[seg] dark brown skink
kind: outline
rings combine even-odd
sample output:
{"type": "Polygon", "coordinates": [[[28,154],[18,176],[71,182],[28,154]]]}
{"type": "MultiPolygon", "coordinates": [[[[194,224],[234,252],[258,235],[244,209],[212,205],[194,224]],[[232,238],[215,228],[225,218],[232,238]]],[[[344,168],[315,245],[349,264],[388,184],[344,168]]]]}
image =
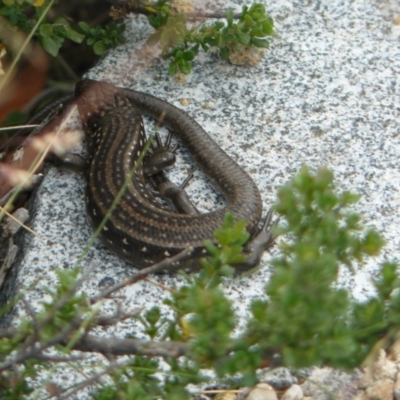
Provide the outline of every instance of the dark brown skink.
{"type": "Polygon", "coordinates": [[[180,214],[164,208],[147,188],[143,168],[139,167],[104,227],[100,236],[102,241],[122,258],[131,262],[138,267],[145,267],[176,254],[189,247],[193,248],[192,261],[173,268],[192,268],[199,263],[195,260],[205,254],[203,243],[205,239],[213,239],[213,232],[221,226],[226,212],[232,212],[238,220],[246,220],[251,238],[247,247],[247,261],[237,268],[247,269],[256,265],[259,261],[263,251],[272,244],[273,238],[267,227],[269,220],[259,229],[262,213],[262,200],[257,186],[248,174],[222,150],[194,119],[178,108],[153,96],[132,90],[117,87],[107,82],[84,80],[77,84],[75,94],[87,141],[88,159],[86,198],[87,212],[94,228],[98,227],[144,148],[146,139],[141,113],[149,114],[157,120],[162,116],[163,123],[177,135],[193,157],[198,165],[212,180],[224,195],[227,203],[225,208],[204,214],[190,215],[180,214]]]}

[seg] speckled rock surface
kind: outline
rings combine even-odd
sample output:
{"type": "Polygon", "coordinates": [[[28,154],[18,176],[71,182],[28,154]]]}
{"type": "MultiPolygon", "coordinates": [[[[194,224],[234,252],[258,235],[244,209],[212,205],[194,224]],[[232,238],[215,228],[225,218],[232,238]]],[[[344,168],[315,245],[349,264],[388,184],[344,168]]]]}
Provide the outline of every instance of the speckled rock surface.
{"type": "Polygon", "coordinates": [[[321,368],[319,369],[315,369],[312,374],[305,383],[301,385],[303,391],[305,396],[309,396],[313,400],[329,400],[333,398],[348,400],[354,399],[357,393],[358,385],[362,374],[358,371],[354,371],[353,373],[346,373],[341,371],[333,370],[329,368],[321,368]]]}
{"type": "MultiPolygon", "coordinates": [[[[344,189],[358,192],[364,195],[356,210],[364,214],[366,224],[376,227],[388,241],[383,257],[399,259],[400,247],[400,142],[399,127],[400,25],[396,24],[400,7],[395,1],[360,0],[264,1],[276,24],[277,33],[266,56],[258,67],[239,67],[224,63],[215,56],[201,56],[194,62],[193,71],[185,83],[178,83],[167,75],[167,66],[143,44],[150,31],[143,18],[127,17],[127,43],[108,54],[90,73],[88,77],[147,92],[169,101],[192,115],[229,154],[250,173],[260,189],[266,211],[274,201],[276,189],[291,178],[304,163],[314,168],[325,165],[334,171],[337,184],[344,189]]],[[[18,286],[35,310],[46,296],[44,288],[56,285],[55,271],[59,268],[71,268],[79,257],[91,233],[85,217],[83,196],[84,186],[83,178],[68,171],[51,168],[38,191],[31,226],[43,239],[33,237],[20,267],[18,286]]],[[[132,267],[118,259],[97,242],[83,261],[83,268],[91,278],[81,288],[89,295],[96,295],[104,282],[117,282],[133,273],[132,267]]],[[[263,268],[253,275],[226,282],[223,287],[234,303],[237,314],[243,323],[252,299],[263,296],[263,287],[271,273],[267,253],[263,260],[263,268]]],[[[145,281],[125,289],[121,294],[120,302],[128,309],[158,305],[166,294],[162,288],[145,281]]],[[[188,189],[189,195],[203,212],[222,204],[221,198],[197,169],[188,189]]],[[[369,283],[378,268],[374,259],[354,274],[342,273],[341,283],[352,291],[355,298],[362,300],[372,294],[369,283]]],[[[182,149],[178,155],[178,164],[169,175],[177,183],[181,182],[194,167],[182,149]]],[[[126,321],[102,333],[109,335],[140,335],[141,327],[126,321]]],[[[77,371],[64,370],[50,378],[64,387],[83,378],[77,371]]],[[[158,276],[152,278],[165,286],[176,287],[182,280],[174,276],[158,276]]],[[[81,365],[86,374],[94,373],[102,359],[91,357],[81,365]]],[[[104,303],[104,312],[114,312],[115,301],[104,303]]],[[[19,308],[16,315],[25,314],[19,308]]],[[[50,377],[43,374],[44,383],[50,377]]]]}
{"type": "Polygon", "coordinates": [[[262,370],[257,376],[258,381],[269,384],[275,388],[281,390],[286,389],[292,385],[298,383],[298,379],[291,373],[289,369],[285,368],[276,368],[269,370],[262,370]]]}

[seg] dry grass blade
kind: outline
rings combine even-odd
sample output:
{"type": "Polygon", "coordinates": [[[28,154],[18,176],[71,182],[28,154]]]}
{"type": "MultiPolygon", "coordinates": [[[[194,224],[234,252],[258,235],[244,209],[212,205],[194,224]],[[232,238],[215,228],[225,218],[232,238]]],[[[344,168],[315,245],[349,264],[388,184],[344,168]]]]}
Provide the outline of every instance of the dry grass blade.
{"type": "Polygon", "coordinates": [[[34,235],[44,244],[45,244],[45,242],[43,238],[33,230],[29,227],[27,226],[23,223],[17,218],[13,215],[11,214],[2,207],[0,205],[0,211],[6,215],[26,230],[34,235]]]}
{"type": "MultiPolygon", "coordinates": [[[[39,167],[43,162],[55,142],[57,141],[60,134],[65,128],[66,124],[68,123],[72,116],[75,111],[76,107],[74,105],[69,111],[66,116],[52,136],[50,140],[41,148],[41,152],[37,155],[34,161],[31,165],[28,171],[24,171],[27,173],[21,181],[17,185],[13,194],[9,199],[4,208],[5,210],[10,208],[14,200],[22,188],[26,186],[39,167]]],[[[4,215],[4,210],[2,209],[0,212],[0,222],[4,215]]]]}

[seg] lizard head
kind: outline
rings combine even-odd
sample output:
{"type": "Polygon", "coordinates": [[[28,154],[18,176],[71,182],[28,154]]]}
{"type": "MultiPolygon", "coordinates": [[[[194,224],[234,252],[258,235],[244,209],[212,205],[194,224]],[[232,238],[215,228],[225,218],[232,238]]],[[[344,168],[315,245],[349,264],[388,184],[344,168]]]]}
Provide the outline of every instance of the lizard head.
{"type": "Polygon", "coordinates": [[[77,82],[75,89],[75,97],[81,119],[85,123],[97,114],[100,116],[116,106],[116,97],[118,97],[118,88],[110,83],[106,82],[85,79],[77,82]]]}
{"type": "Polygon", "coordinates": [[[120,89],[112,84],[107,82],[85,79],[77,82],[75,89],[75,101],[77,105],[79,114],[86,131],[94,133],[102,124],[101,121],[110,111],[130,102],[120,94],[120,89]]]}

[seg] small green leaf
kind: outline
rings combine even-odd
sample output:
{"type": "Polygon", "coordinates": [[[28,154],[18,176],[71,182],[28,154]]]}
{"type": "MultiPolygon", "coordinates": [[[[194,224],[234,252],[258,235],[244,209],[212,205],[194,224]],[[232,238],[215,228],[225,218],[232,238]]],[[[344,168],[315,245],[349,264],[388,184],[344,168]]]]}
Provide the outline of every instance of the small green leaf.
{"type": "Polygon", "coordinates": [[[195,53],[192,51],[185,51],[183,54],[183,59],[186,61],[192,61],[195,57],[195,53]]]}
{"type": "Polygon", "coordinates": [[[178,68],[176,62],[172,61],[169,63],[168,70],[168,74],[172,76],[176,74],[178,70],[178,68]]]}
{"type": "Polygon", "coordinates": [[[214,29],[218,31],[225,27],[225,26],[224,22],[216,22],[213,26],[214,29]]]}
{"type": "Polygon", "coordinates": [[[262,23],[262,28],[264,35],[269,36],[271,36],[275,34],[273,27],[274,27],[273,21],[272,18],[268,18],[267,20],[262,23]]]}
{"type": "Polygon", "coordinates": [[[184,54],[182,50],[178,50],[175,55],[176,62],[177,61],[179,61],[183,59],[183,54],[184,54]]]}
{"type": "Polygon", "coordinates": [[[232,9],[228,9],[227,12],[226,16],[227,20],[228,27],[231,27],[233,23],[233,11],[232,9]]]}
{"type": "MultiPolygon", "coordinates": [[[[221,267],[219,271],[220,275],[221,276],[228,277],[232,277],[235,273],[235,269],[232,267],[228,265],[225,265],[221,267]]],[[[243,262],[245,259],[244,255],[243,257],[242,255],[242,259],[237,261],[236,263],[243,262]]],[[[231,262],[234,263],[236,262],[231,262]]]]}
{"type": "Polygon", "coordinates": [[[41,37],[52,37],[54,34],[54,29],[52,25],[50,24],[41,24],[39,29],[39,33],[41,37]]]}
{"type": "Polygon", "coordinates": [[[243,21],[249,26],[253,26],[255,23],[252,18],[249,14],[247,14],[243,16],[243,21]]]}
{"type": "Polygon", "coordinates": [[[66,37],[76,43],[81,43],[85,37],[84,35],[79,33],[71,28],[70,26],[66,26],[65,29],[66,37]]]}
{"type": "Polygon", "coordinates": [[[222,48],[226,46],[226,41],[227,43],[226,37],[223,35],[219,35],[215,38],[216,42],[216,46],[220,48],[222,48]]]}
{"type": "Polygon", "coordinates": [[[54,57],[57,56],[59,50],[62,44],[63,43],[58,42],[52,38],[50,37],[41,37],[41,42],[44,48],[48,53],[54,57]]]}
{"type": "Polygon", "coordinates": [[[228,47],[224,47],[220,49],[220,57],[224,60],[228,60],[229,58],[230,51],[228,47]]]}
{"type": "Polygon", "coordinates": [[[371,256],[375,256],[379,254],[381,250],[385,243],[384,239],[379,235],[379,233],[373,230],[369,230],[364,237],[362,241],[363,241],[363,251],[367,254],[371,256]]]}
{"type": "Polygon", "coordinates": [[[78,24],[78,25],[83,32],[88,33],[90,32],[91,28],[91,26],[85,22],[84,21],[80,21],[78,24]]]}
{"type": "Polygon", "coordinates": [[[208,240],[206,240],[203,242],[206,249],[210,254],[216,257],[219,253],[219,248],[214,245],[212,241],[208,240]]]}
{"type": "Polygon", "coordinates": [[[262,48],[269,48],[270,43],[269,42],[267,39],[253,38],[251,40],[251,44],[255,46],[255,47],[262,48]]]}
{"type": "Polygon", "coordinates": [[[240,33],[237,34],[236,37],[238,41],[239,42],[244,45],[246,45],[250,44],[250,42],[251,38],[249,34],[240,32],[240,33]]]}
{"type": "Polygon", "coordinates": [[[189,62],[188,62],[183,59],[179,61],[178,64],[180,71],[185,74],[190,74],[191,70],[191,66],[189,62]]]}
{"type": "Polygon", "coordinates": [[[106,53],[107,49],[107,47],[104,42],[103,40],[99,40],[101,41],[97,41],[93,46],[94,53],[98,55],[102,55],[106,53]]]}
{"type": "Polygon", "coordinates": [[[152,325],[154,325],[160,320],[161,314],[159,307],[153,306],[155,307],[153,307],[145,313],[145,319],[152,325]]]}

